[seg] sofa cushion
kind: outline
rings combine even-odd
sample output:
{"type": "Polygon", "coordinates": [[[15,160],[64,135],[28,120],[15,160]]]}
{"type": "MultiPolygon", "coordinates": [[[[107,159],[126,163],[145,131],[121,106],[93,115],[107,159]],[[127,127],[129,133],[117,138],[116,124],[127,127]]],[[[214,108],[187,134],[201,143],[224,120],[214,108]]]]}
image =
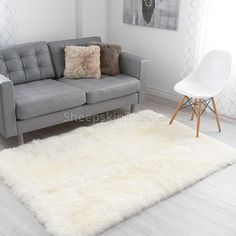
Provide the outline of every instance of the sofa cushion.
{"type": "Polygon", "coordinates": [[[126,75],[120,74],[119,75],[113,76],[105,76],[103,75],[100,80],[86,79],[74,80],[63,78],[59,79],[59,81],[80,89],[86,92],[86,99],[88,104],[91,104],[100,102],[112,99],[129,95],[139,92],[140,88],[140,81],[137,79],[126,75]]]}
{"type": "Polygon", "coordinates": [[[75,107],[79,106],[86,103],[86,97],[85,92],[78,88],[74,88],[58,81],[49,79],[50,80],[45,80],[28,83],[15,86],[16,111],[17,117],[18,119],[23,120],[35,117],[44,115],[55,112],[61,111],[75,107]]]}
{"type": "Polygon", "coordinates": [[[86,46],[91,42],[96,41],[94,42],[99,42],[101,41],[100,37],[89,37],[87,38],[82,38],[67,40],[55,41],[48,43],[48,44],[52,58],[53,63],[55,71],[57,78],[59,78],[63,77],[65,68],[65,51],[64,51],[66,46],[86,46]]]}
{"type": "Polygon", "coordinates": [[[0,74],[5,76],[12,80],[15,85],[35,81],[45,79],[54,78],[55,76],[54,70],[49,50],[46,42],[37,42],[35,43],[31,43],[15,45],[0,49],[0,74]]]}

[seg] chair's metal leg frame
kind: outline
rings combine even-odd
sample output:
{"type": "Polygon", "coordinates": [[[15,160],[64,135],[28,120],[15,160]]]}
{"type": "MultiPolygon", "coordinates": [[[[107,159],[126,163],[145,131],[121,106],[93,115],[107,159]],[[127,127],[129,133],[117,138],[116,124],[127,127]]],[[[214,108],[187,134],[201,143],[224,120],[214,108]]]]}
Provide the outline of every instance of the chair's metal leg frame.
{"type": "Polygon", "coordinates": [[[169,124],[171,125],[175,119],[179,111],[190,107],[192,110],[193,111],[191,120],[193,120],[195,114],[198,119],[197,131],[197,135],[195,136],[199,137],[200,119],[200,118],[204,113],[206,110],[207,109],[211,110],[215,115],[217,123],[219,130],[219,132],[221,132],[221,128],[219,119],[216,107],[215,101],[213,97],[208,99],[198,99],[190,97],[184,96],[182,100],[180,102],[169,124]],[[210,105],[210,103],[212,100],[213,108],[210,105]],[[204,107],[202,110],[201,105],[204,105],[204,107]],[[196,111],[196,107],[198,107],[198,111],[196,111]],[[187,99],[187,100],[185,103],[184,100],[187,99]],[[198,103],[200,102],[201,104],[198,103]]]}

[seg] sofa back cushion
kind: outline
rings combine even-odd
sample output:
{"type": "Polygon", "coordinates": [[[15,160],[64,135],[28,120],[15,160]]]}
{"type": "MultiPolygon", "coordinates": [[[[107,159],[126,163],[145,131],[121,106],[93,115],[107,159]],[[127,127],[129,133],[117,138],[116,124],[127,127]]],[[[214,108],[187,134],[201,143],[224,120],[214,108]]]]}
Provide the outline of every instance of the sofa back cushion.
{"type": "Polygon", "coordinates": [[[21,44],[2,48],[0,48],[0,74],[1,74],[11,79],[14,85],[35,81],[44,79],[55,78],[55,74],[49,50],[46,42],[38,42],[34,43],[21,44]]]}
{"type": "Polygon", "coordinates": [[[87,46],[89,43],[94,42],[101,42],[101,38],[99,37],[90,37],[86,38],[82,38],[74,39],[69,40],[55,41],[48,43],[48,44],[52,58],[53,63],[55,71],[57,78],[60,78],[64,76],[65,64],[65,47],[68,46],[87,46]]]}

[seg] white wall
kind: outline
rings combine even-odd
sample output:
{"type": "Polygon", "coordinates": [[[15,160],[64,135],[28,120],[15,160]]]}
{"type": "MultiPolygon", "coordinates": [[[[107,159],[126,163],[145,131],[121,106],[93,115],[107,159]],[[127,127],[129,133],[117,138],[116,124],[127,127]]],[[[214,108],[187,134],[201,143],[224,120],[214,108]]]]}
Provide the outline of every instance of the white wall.
{"type": "Polygon", "coordinates": [[[148,66],[147,81],[148,92],[154,94],[169,98],[176,99],[173,89],[174,84],[181,79],[181,64],[183,60],[185,47],[186,27],[187,20],[186,20],[188,0],[181,1],[180,11],[179,28],[177,32],[145,27],[123,24],[123,0],[109,0],[109,21],[108,38],[110,42],[121,44],[123,49],[131,53],[139,55],[149,60],[148,66]]]}
{"type": "Polygon", "coordinates": [[[104,41],[107,41],[108,19],[108,7],[107,0],[39,0],[15,0],[16,8],[16,16],[18,28],[18,37],[20,43],[25,42],[37,41],[44,40],[49,41],[53,40],[68,39],[83,36],[85,37],[90,36],[101,36],[104,41]]]}
{"type": "Polygon", "coordinates": [[[16,16],[18,28],[18,34],[19,42],[26,42],[44,40],[48,41],[61,39],[74,38],[76,34],[76,0],[17,0],[15,1],[16,7],[16,16]]]}
{"type": "Polygon", "coordinates": [[[84,0],[83,3],[83,35],[84,37],[91,36],[101,36],[101,37],[103,41],[107,41],[108,27],[108,1],[110,0],[84,0]]]}

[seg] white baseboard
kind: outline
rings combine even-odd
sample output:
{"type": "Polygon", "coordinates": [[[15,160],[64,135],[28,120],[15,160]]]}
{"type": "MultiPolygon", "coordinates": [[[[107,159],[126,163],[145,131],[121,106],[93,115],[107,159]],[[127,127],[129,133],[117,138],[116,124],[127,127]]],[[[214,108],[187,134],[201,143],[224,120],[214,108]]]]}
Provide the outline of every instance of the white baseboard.
{"type": "Polygon", "coordinates": [[[146,88],[147,90],[147,94],[150,95],[166,99],[171,101],[175,101],[175,102],[179,101],[180,98],[176,93],[163,90],[155,88],[148,87],[146,88]]]}

